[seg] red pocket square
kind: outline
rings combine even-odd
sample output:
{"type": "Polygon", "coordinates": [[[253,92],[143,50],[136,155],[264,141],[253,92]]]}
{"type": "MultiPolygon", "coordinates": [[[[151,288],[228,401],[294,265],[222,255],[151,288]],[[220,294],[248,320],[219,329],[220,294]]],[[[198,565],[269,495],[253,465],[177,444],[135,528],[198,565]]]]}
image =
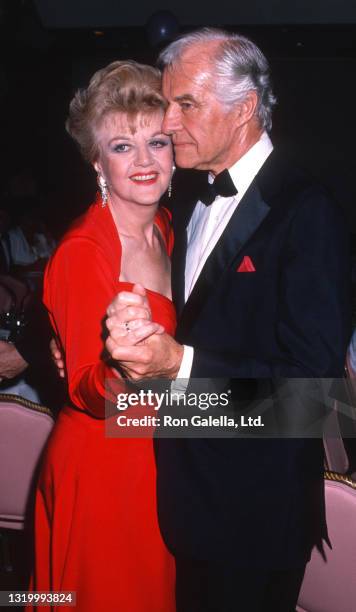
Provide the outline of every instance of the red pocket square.
{"type": "Polygon", "coordinates": [[[237,272],[255,272],[256,270],[250,257],[245,255],[240,265],[237,269],[237,272]]]}

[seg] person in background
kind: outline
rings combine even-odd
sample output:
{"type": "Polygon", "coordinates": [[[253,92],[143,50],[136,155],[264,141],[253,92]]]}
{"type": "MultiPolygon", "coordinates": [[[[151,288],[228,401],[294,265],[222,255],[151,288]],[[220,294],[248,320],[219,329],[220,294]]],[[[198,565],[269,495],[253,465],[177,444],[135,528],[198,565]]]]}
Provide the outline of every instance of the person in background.
{"type": "MultiPolygon", "coordinates": [[[[65,397],[65,387],[59,379],[52,361],[49,346],[50,340],[53,335],[46,310],[38,298],[27,291],[26,295],[29,302],[24,311],[18,310],[13,312],[11,330],[9,326],[5,310],[0,311],[0,393],[8,393],[20,396],[31,401],[48,406],[54,414],[56,414],[65,397]],[[20,328],[15,327],[16,319],[22,323],[20,328]]],[[[11,287],[18,287],[26,289],[18,280],[8,276],[4,278],[0,276],[0,301],[3,288],[5,292],[11,280],[11,287]],[[1,284],[6,281],[6,285],[1,284]]],[[[10,313],[13,303],[10,295],[7,303],[10,313]]],[[[1,300],[1,306],[5,305],[1,300]]]]}
{"type": "Polygon", "coordinates": [[[10,237],[12,220],[9,214],[5,209],[0,209],[0,393],[8,393],[15,394],[37,403],[45,403],[55,410],[58,405],[58,401],[63,395],[51,362],[49,349],[50,329],[47,316],[39,298],[23,279],[17,278],[14,263],[10,237]]]}
{"type": "MultiPolygon", "coordinates": [[[[9,234],[12,221],[10,215],[5,209],[0,209],[0,216],[0,393],[9,393],[19,395],[39,403],[39,397],[36,391],[29,386],[21,376],[28,367],[28,363],[19,350],[15,343],[19,336],[17,327],[12,329],[11,321],[15,324],[16,315],[21,316],[30,297],[30,291],[26,284],[14,277],[12,269],[11,244],[9,234]]],[[[31,338],[30,344],[34,353],[39,349],[39,338],[31,338]]],[[[47,335],[41,347],[49,358],[48,341],[47,335]]]]}
{"type": "Polygon", "coordinates": [[[354,330],[353,334],[352,334],[347,353],[347,369],[349,374],[351,378],[356,378],[356,331],[354,330]]]}
{"type": "Polygon", "coordinates": [[[25,166],[18,169],[9,179],[1,197],[5,208],[11,213],[11,223],[6,236],[6,246],[11,272],[20,278],[25,278],[28,273],[26,281],[36,289],[37,285],[35,280],[41,277],[47,260],[54,249],[55,243],[43,220],[43,195],[40,190],[40,183],[36,180],[34,171],[29,167],[25,166]]]}
{"type": "Polygon", "coordinates": [[[11,225],[11,219],[9,214],[6,210],[1,208],[0,211],[0,274],[8,274],[10,269],[10,247],[8,235],[8,231],[11,225]]]}

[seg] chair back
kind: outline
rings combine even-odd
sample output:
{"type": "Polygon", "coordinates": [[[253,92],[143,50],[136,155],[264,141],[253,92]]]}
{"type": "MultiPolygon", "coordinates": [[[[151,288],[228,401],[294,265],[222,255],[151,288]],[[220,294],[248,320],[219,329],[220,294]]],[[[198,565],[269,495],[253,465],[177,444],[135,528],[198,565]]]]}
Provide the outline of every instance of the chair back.
{"type": "Polygon", "coordinates": [[[349,468],[349,461],[340,429],[338,414],[338,402],[334,401],[333,409],[327,417],[324,427],[324,435],[323,440],[324,448],[325,468],[326,470],[336,472],[340,474],[346,474],[349,468]]]}
{"type": "Polygon", "coordinates": [[[331,472],[325,472],[326,515],[331,549],[325,544],[323,554],[314,549],[307,567],[298,601],[297,612],[355,612],[356,608],[356,482],[346,476],[331,472]]]}
{"type": "Polygon", "coordinates": [[[49,409],[17,396],[5,394],[0,394],[0,528],[23,529],[27,510],[34,488],[36,475],[43,449],[54,424],[54,419],[49,409]]]}

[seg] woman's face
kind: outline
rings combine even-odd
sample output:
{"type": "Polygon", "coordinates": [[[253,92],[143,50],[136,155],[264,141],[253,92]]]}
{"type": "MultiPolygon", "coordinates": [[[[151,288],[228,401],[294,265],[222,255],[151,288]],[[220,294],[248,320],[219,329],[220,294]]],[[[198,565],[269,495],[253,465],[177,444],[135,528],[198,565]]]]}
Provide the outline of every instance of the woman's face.
{"type": "Polygon", "coordinates": [[[100,127],[95,130],[95,134],[99,149],[99,158],[94,164],[95,169],[100,172],[107,182],[109,192],[112,202],[133,203],[140,205],[147,205],[156,203],[168,187],[172,175],[173,155],[170,137],[162,133],[163,109],[151,114],[139,114],[131,127],[126,114],[117,112],[107,115],[100,127]]]}

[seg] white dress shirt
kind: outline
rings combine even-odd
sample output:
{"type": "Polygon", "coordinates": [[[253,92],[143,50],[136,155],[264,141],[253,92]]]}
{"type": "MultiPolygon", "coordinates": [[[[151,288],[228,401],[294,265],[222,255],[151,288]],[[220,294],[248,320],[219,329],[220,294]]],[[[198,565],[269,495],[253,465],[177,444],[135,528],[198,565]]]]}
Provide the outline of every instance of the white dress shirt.
{"type": "MultiPolygon", "coordinates": [[[[187,228],[187,249],[185,269],[185,302],[186,302],[200,274],[205,263],[221,236],[232,216],[253,180],[273,149],[272,144],[267,133],[263,132],[258,142],[254,145],[229,169],[229,173],[237,190],[237,194],[231,197],[217,196],[211,205],[207,206],[198,200],[187,228]]],[[[194,354],[194,348],[184,345],[184,352],[183,357],[176,381],[172,383],[172,392],[184,392],[186,388],[191,371],[194,354]]],[[[213,182],[214,177],[210,174],[208,182],[213,182]]]]}

